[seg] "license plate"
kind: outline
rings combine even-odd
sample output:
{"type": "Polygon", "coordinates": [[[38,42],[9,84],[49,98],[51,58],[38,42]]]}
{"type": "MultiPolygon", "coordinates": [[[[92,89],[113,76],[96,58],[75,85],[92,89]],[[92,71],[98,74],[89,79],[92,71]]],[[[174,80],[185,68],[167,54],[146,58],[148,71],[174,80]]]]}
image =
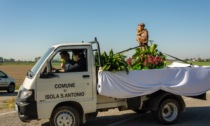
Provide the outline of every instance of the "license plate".
{"type": "Polygon", "coordinates": [[[15,104],[15,109],[18,113],[18,106],[19,105],[15,104]]]}

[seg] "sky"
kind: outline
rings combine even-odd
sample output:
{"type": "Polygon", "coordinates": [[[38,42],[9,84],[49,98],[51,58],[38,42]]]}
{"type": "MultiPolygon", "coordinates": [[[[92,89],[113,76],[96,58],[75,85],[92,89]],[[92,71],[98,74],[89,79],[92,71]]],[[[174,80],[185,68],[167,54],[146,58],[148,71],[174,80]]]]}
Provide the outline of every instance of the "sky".
{"type": "MultiPolygon", "coordinates": [[[[102,51],[109,52],[112,48],[115,53],[138,45],[136,39],[136,31],[138,23],[145,23],[145,27],[149,32],[149,40],[153,40],[155,44],[157,44],[160,51],[182,59],[189,58],[210,58],[210,0],[58,0],[0,0],[0,57],[7,58],[13,58],[16,60],[33,60],[37,57],[41,56],[47,49],[56,44],[65,43],[76,43],[93,41],[95,37],[97,37],[102,51]]],[[[126,55],[130,56],[133,52],[131,51],[126,55]]]]}

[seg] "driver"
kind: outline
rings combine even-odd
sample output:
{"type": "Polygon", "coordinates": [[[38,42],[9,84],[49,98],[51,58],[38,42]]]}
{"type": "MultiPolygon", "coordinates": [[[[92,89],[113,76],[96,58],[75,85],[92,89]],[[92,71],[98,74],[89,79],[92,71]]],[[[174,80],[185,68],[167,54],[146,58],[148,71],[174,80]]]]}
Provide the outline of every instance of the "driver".
{"type": "Polygon", "coordinates": [[[72,66],[74,63],[74,61],[70,59],[70,56],[68,52],[66,51],[62,51],[60,54],[61,60],[62,64],[61,62],[61,67],[65,73],[66,72],[69,71],[69,70],[72,66]]]}

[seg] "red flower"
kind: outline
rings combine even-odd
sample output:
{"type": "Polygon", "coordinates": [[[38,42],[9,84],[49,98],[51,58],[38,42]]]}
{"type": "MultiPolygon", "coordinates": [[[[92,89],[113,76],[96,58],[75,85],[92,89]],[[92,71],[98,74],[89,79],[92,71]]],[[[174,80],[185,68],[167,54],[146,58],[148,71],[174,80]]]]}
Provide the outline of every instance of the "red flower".
{"type": "Polygon", "coordinates": [[[133,58],[128,58],[127,61],[127,62],[130,67],[132,59],[133,58]]]}

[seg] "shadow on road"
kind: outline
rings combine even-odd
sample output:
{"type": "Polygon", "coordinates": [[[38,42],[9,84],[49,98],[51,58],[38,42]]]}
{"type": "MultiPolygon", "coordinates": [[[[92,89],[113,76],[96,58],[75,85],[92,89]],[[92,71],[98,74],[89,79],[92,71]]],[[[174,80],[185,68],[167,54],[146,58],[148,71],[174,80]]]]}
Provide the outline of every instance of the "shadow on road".
{"type": "Polygon", "coordinates": [[[0,97],[3,96],[17,96],[18,92],[19,91],[17,91],[13,93],[9,93],[5,91],[4,93],[4,91],[0,91],[0,97]]]}
{"type": "MultiPolygon", "coordinates": [[[[82,126],[132,126],[146,125],[153,126],[162,126],[162,124],[161,124],[154,119],[150,113],[140,114],[132,113],[134,114],[126,114],[122,115],[108,116],[98,117],[94,119],[90,120],[89,120],[82,126]]],[[[210,113],[210,107],[188,107],[184,113],[181,113],[179,120],[174,124],[171,126],[189,126],[208,125],[210,126],[210,119],[209,121],[210,113]]],[[[42,126],[49,126],[49,122],[45,122],[47,123],[42,124],[42,126]]]]}
{"type": "Polygon", "coordinates": [[[205,106],[207,107],[191,107],[187,108],[185,112],[181,114],[179,121],[180,120],[178,123],[183,124],[190,124],[190,126],[206,125],[207,126],[207,125],[210,126],[210,119],[209,121],[210,113],[210,106],[205,106]]]}
{"type": "MultiPolygon", "coordinates": [[[[98,117],[94,119],[89,120],[83,125],[81,126],[106,126],[110,125],[114,123],[117,123],[124,120],[136,117],[138,114],[134,114],[136,113],[132,114],[128,114],[120,115],[108,116],[98,117]]],[[[46,123],[42,124],[42,126],[50,126],[50,123],[48,122],[44,122],[46,123]]]]}
{"type": "MultiPolygon", "coordinates": [[[[140,114],[132,113],[134,114],[126,114],[122,115],[108,116],[98,117],[94,119],[90,120],[89,120],[82,126],[105,126],[112,125],[116,123],[122,122],[124,120],[130,119],[134,118],[140,114]]],[[[122,126],[122,124],[120,125],[122,126]]]]}

